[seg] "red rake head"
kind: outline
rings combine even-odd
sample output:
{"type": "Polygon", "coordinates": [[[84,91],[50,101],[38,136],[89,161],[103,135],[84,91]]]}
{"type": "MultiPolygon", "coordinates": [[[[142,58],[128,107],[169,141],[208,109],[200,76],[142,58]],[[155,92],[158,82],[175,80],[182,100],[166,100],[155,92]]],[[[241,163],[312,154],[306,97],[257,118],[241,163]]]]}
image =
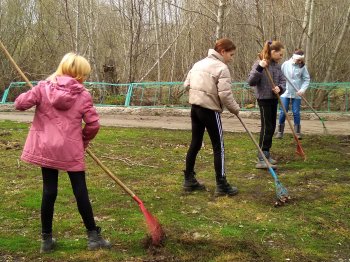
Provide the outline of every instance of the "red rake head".
{"type": "Polygon", "coordinates": [[[298,143],[296,151],[296,153],[304,158],[304,160],[306,160],[306,156],[300,144],[301,143],[298,143]]]}
{"type": "Polygon", "coordinates": [[[165,233],[162,228],[157,219],[153,216],[151,214],[145,207],[142,201],[136,196],[133,196],[134,200],[138,203],[141,210],[145,218],[148,230],[151,236],[152,240],[152,245],[155,246],[160,246],[164,240],[165,238],[165,233]]]}

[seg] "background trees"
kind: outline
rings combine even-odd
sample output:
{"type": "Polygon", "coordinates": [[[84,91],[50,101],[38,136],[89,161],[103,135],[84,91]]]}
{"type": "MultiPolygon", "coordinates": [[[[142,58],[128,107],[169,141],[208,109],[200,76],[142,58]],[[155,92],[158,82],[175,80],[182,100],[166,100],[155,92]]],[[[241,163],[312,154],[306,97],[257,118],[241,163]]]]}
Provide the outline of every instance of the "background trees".
{"type": "MultiPolygon", "coordinates": [[[[0,0],[0,35],[1,39],[20,66],[32,80],[39,80],[54,71],[62,55],[69,51],[77,51],[88,58],[94,69],[90,81],[132,82],[141,81],[182,81],[193,63],[206,55],[208,48],[212,47],[217,37],[228,37],[234,40],[238,48],[233,68],[235,81],[245,81],[251,65],[255,59],[264,41],[271,39],[280,39],[285,45],[287,59],[296,47],[300,47],[306,51],[307,60],[313,81],[348,81],[350,70],[350,47],[349,42],[350,8],[347,0],[263,0],[85,0],[0,0]]],[[[4,89],[9,82],[21,80],[1,53],[0,89],[4,89]]]]}

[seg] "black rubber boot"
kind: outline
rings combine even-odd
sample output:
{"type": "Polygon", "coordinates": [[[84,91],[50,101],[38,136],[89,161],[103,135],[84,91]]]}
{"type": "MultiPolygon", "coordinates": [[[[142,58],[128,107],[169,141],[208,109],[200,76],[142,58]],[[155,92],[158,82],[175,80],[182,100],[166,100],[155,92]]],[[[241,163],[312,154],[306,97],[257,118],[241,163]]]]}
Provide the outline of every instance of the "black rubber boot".
{"type": "Polygon", "coordinates": [[[282,124],[278,125],[278,131],[276,135],[277,140],[278,139],[282,139],[283,137],[284,132],[285,124],[282,124]]]}
{"type": "Polygon", "coordinates": [[[40,253],[48,253],[54,250],[56,244],[56,240],[53,238],[52,237],[52,233],[42,233],[42,239],[41,244],[40,253]]]}
{"type": "Polygon", "coordinates": [[[194,171],[190,172],[188,172],[184,171],[184,179],[183,188],[185,192],[188,192],[205,190],[205,186],[197,181],[195,177],[196,173],[194,171]]]}
{"type": "Polygon", "coordinates": [[[215,197],[224,196],[233,196],[239,193],[237,187],[233,187],[227,182],[226,178],[217,178],[216,181],[216,189],[214,195],[215,197]]]}
{"type": "Polygon", "coordinates": [[[302,138],[301,129],[301,125],[294,125],[294,129],[297,137],[300,141],[302,138]]]}
{"type": "Polygon", "coordinates": [[[109,249],[111,246],[110,242],[102,238],[101,233],[101,228],[97,226],[95,230],[87,231],[88,239],[88,250],[95,250],[103,248],[109,249]]]}

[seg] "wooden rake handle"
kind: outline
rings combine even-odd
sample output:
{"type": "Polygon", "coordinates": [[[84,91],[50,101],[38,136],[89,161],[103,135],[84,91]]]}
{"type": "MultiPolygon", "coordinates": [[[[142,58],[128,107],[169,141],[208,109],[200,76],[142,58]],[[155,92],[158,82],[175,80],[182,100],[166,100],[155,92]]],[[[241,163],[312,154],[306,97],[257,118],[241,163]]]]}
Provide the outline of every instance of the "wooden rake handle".
{"type": "MultiPolygon", "coordinates": [[[[245,123],[238,114],[236,116],[239,120],[248,134],[251,139],[258,150],[264,161],[268,167],[269,170],[273,168],[272,167],[270,163],[264,154],[258,143],[256,141],[254,137],[248,128],[245,123]]],[[[274,176],[275,180],[278,180],[276,176],[274,176]]]]}
{"type": "Polygon", "coordinates": [[[86,151],[90,156],[105,172],[124,190],[132,197],[135,198],[135,194],[120,180],[105,166],[89,148],[87,148],[86,151]]]}
{"type": "MultiPolygon", "coordinates": [[[[276,94],[277,97],[281,107],[284,112],[285,115],[288,123],[292,132],[294,139],[297,141],[298,145],[300,144],[295,132],[292,124],[288,114],[284,105],[282,102],[279,94],[276,94]]],[[[267,68],[264,68],[273,89],[275,86],[275,84],[271,75],[271,74],[267,68]]]]}
{"type": "Polygon", "coordinates": [[[6,48],[3,44],[1,40],[0,39],[0,44],[1,48],[6,56],[10,61],[15,68],[21,76],[25,81],[30,88],[32,88],[33,87],[29,80],[28,79],[24,74],[20,68],[18,66],[6,48]]]}
{"type": "MultiPolygon", "coordinates": [[[[303,95],[300,96],[302,99],[309,107],[315,114],[319,119],[322,123],[324,128],[325,128],[324,121],[318,114],[316,111],[308,101],[303,95]]],[[[299,91],[289,78],[285,75],[284,76],[287,81],[292,87],[297,93],[299,91]]]]}

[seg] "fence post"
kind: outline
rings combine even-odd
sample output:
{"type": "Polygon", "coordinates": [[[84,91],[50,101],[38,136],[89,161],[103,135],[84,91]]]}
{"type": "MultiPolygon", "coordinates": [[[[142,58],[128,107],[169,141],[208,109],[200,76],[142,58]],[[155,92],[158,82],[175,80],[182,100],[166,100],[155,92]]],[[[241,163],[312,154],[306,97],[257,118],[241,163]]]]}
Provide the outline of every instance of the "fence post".
{"type": "Polygon", "coordinates": [[[330,95],[331,91],[327,92],[327,111],[330,112],[330,95]]]}
{"type": "Polygon", "coordinates": [[[345,111],[348,112],[349,106],[348,108],[349,101],[349,97],[348,90],[345,86],[345,104],[346,102],[345,107],[345,111]]]}
{"type": "Polygon", "coordinates": [[[4,94],[3,94],[1,103],[3,104],[6,103],[6,100],[10,89],[13,83],[12,81],[6,90],[5,88],[4,94]]]}
{"type": "Polygon", "coordinates": [[[130,105],[130,103],[133,91],[133,83],[130,83],[129,87],[128,88],[127,95],[125,101],[125,107],[129,107],[130,105]]]}

